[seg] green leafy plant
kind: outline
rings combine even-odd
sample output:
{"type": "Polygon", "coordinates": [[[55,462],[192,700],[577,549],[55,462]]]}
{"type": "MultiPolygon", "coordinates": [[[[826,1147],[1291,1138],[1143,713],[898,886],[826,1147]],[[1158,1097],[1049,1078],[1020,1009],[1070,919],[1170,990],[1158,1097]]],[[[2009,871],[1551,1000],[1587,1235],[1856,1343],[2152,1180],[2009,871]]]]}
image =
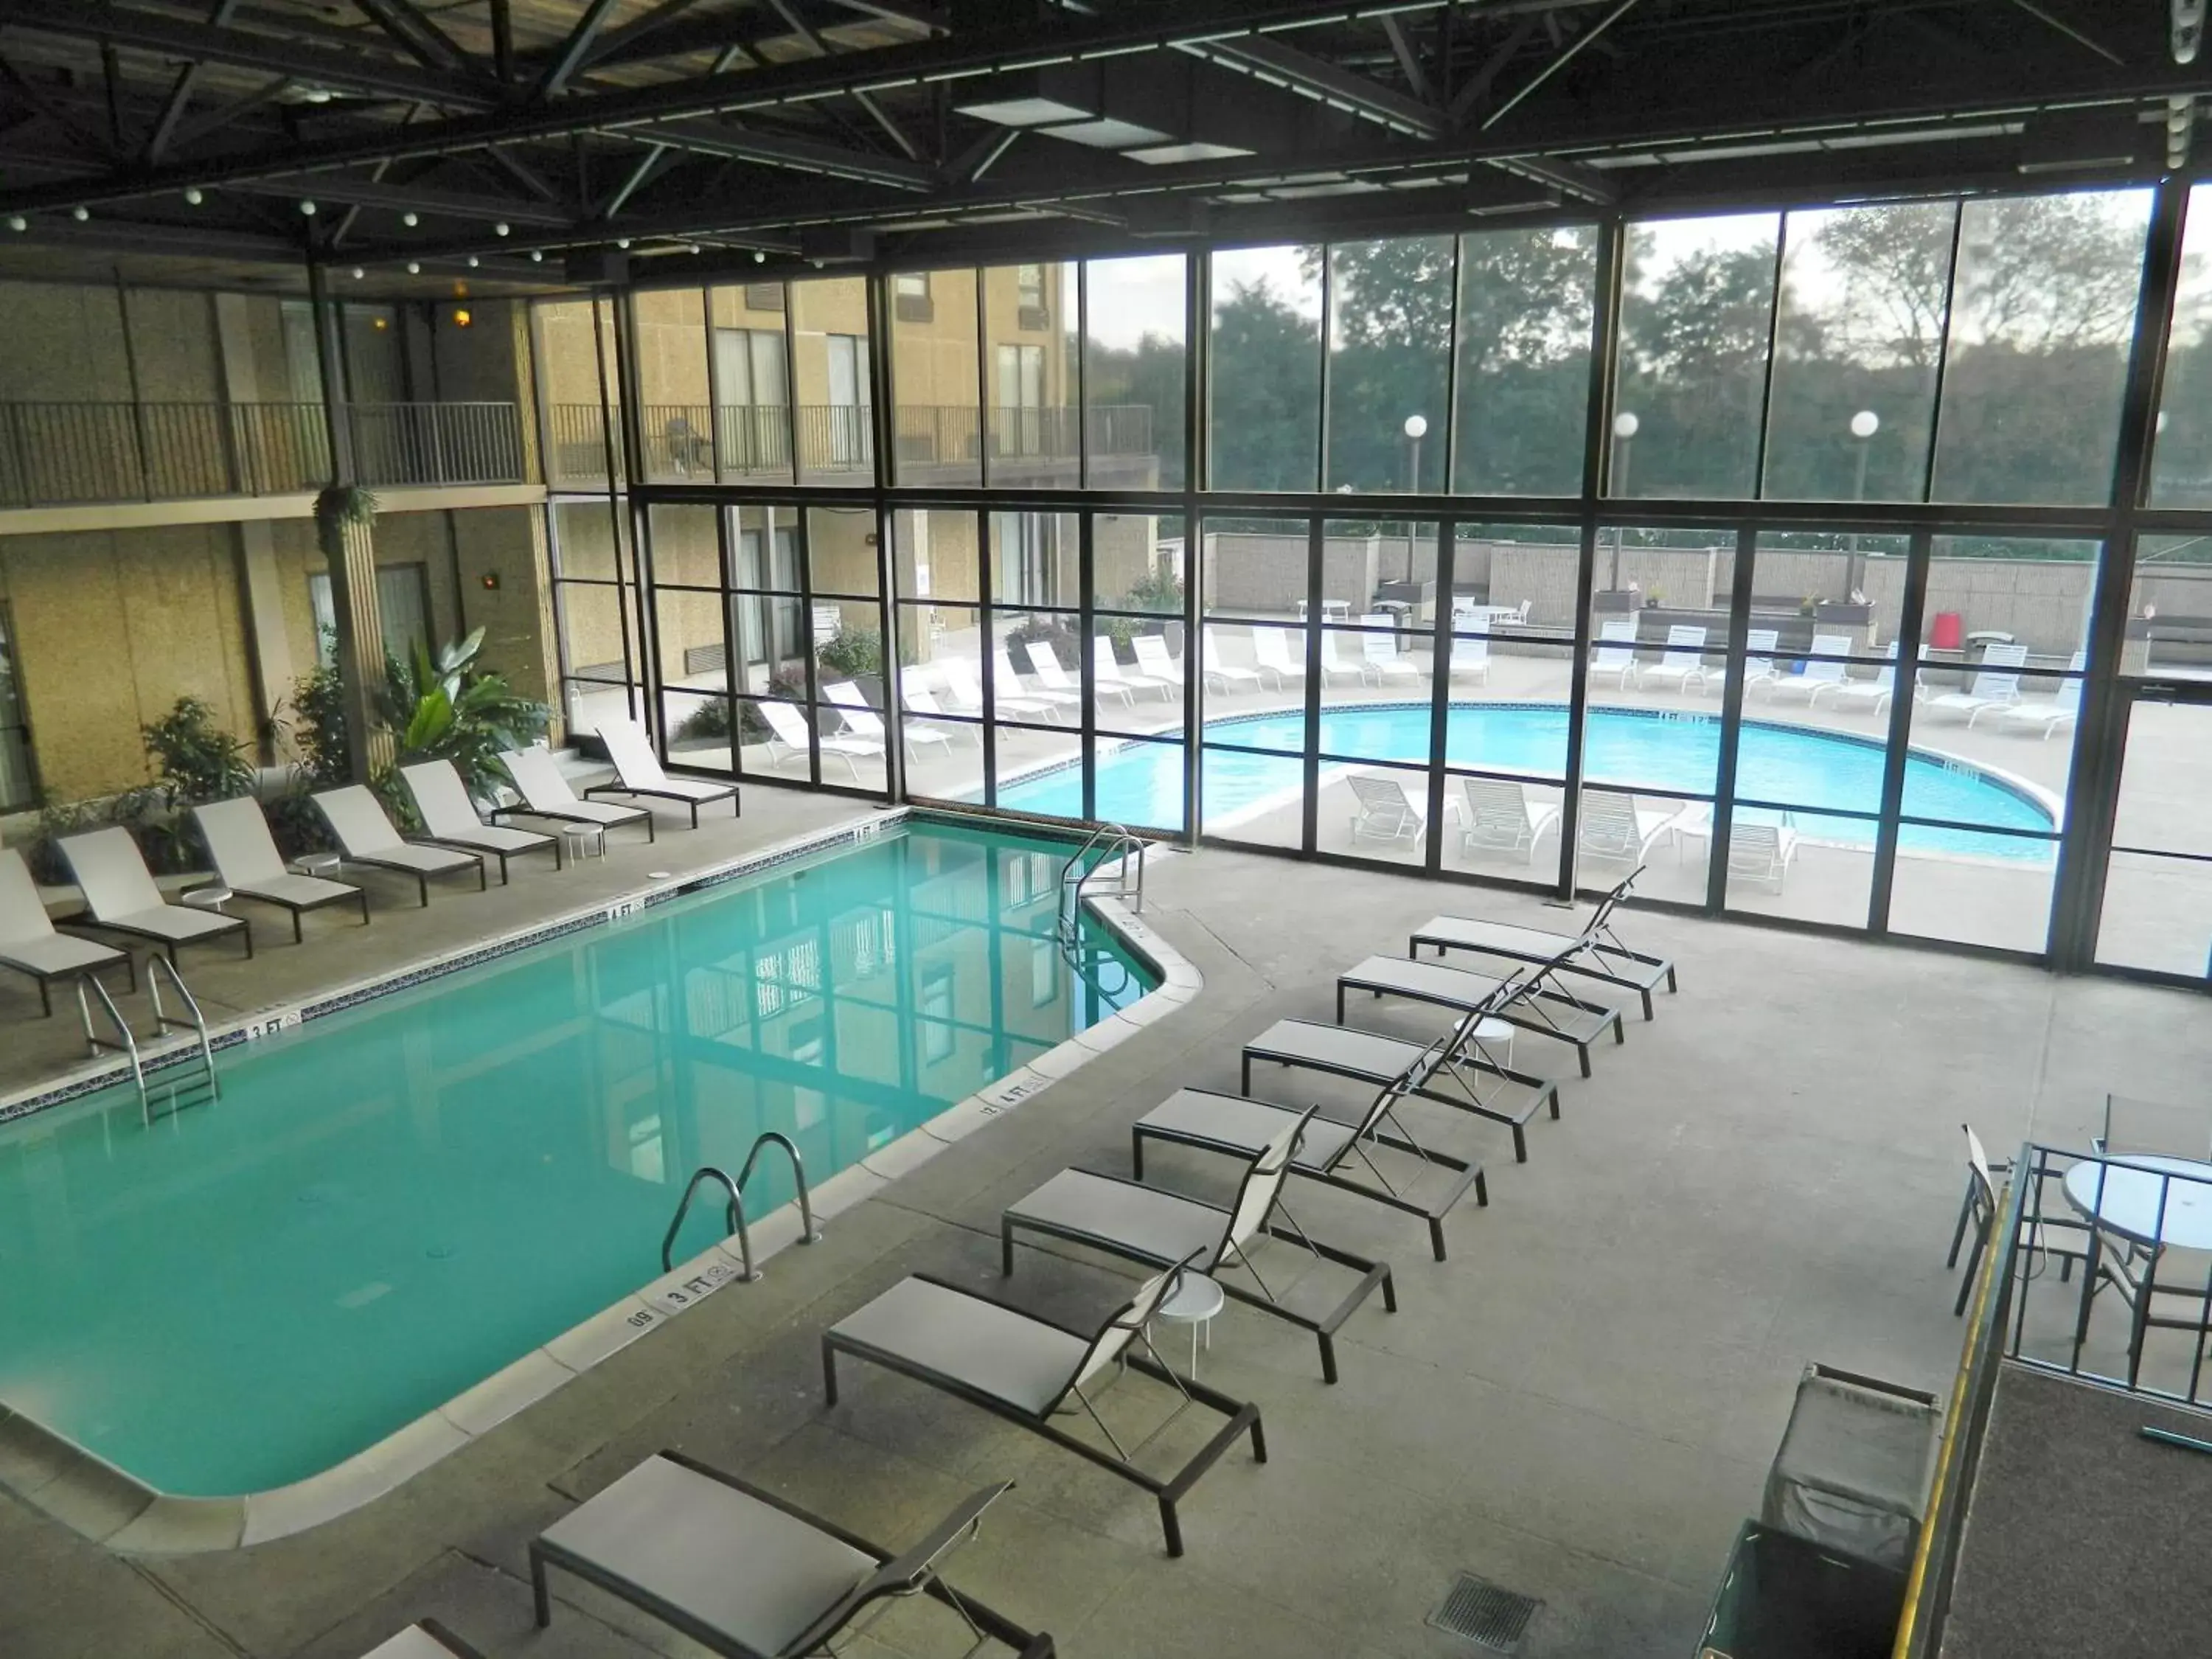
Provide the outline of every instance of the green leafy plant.
{"type": "Polygon", "coordinates": [[[155,766],[156,785],[170,807],[178,808],[227,799],[252,792],[256,775],[241,741],[216,725],[213,709],[199,699],[188,696],[179,698],[167,715],[141,728],[144,749],[155,766]]]}
{"type": "Polygon", "coordinates": [[[673,729],[672,736],[676,743],[726,740],[731,736],[730,704],[724,699],[718,697],[700,702],[673,729]]]}
{"type": "Polygon", "coordinates": [[[179,858],[185,850],[163,821],[161,792],[155,786],[145,786],[104,800],[42,803],[36,832],[22,851],[35,881],[46,885],[66,885],[76,879],[58,847],[60,839],[115,825],[129,830],[151,867],[159,872],[172,872],[187,866],[179,858]]]}
{"type": "Polygon", "coordinates": [[[1121,602],[1122,608],[1136,611],[1180,613],[1184,606],[1184,586],[1182,581],[1164,566],[1152,570],[1132,585],[1121,602]]]}
{"type": "Polygon", "coordinates": [[[516,694],[499,672],[476,665],[484,635],[481,627],[464,640],[446,645],[434,659],[425,644],[417,641],[404,660],[387,654],[385,682],[378,695],[379,715],[394,734],[397,765],[441,759],[453,763],[472,795],[484,798],[502,778],[497,759],[501,751],[525,748],[544,733],[550,716],[545,705],[516,694]]]}
{"type": "Polygon", "coordinates": [[[341,682],[335,665],[326,665],[295,683],[289,699],[293,714],[289,733],[308,781],[317,788],[336,787],[351,780],[350,751],[341,682]]]}
{"type": "Polygon", "coordinates": [[[864,677],[881,678],[884,660],[880,634],[872,629],[841,627],[836,634],[817,647],[817,662],[824,678],[848,679],[864,677]]]}

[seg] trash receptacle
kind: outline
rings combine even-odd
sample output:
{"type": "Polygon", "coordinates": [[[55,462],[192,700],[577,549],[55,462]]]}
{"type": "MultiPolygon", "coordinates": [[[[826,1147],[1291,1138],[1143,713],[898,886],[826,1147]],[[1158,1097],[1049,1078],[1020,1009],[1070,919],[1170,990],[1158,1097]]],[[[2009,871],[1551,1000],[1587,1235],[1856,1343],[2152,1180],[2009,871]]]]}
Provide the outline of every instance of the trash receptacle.
{"type": "Polygon", "coordinates": [[[1697,1653],[1700,1659],[1889,1659],[1907,1584],[1904,1574],[1747,1521],[1738,1536],[1697,1653]]]}
{"type": "Polygon", "coordinates": [[[1962,617],[1960,612],[1937,612],[1934,617],[1929,636],[1929,647],[1934,650],[1957,650],[1961,647],[1963,639],[1962,617]]]}

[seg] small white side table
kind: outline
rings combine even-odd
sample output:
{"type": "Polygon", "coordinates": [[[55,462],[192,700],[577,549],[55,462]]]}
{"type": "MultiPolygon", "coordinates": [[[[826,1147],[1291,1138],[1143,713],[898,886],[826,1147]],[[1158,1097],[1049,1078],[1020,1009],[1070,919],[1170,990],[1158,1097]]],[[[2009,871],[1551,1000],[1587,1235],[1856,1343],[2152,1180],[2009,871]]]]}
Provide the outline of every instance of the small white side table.
{"type": "Polygon", "coordinates": [[[573,862],[587,856],[605,858],[605,825],[578,821],[562,823],[560,830],[569,860],[573,862]]]}
{"type": "Polygon", "coordinates": [[[217,884],[204,886],[187,890],[181,895],[182,903],[225,915],[224,908],[234,896],[234,892],[227,887],[217,884]]]}
{"type": "Polygon", "coordinates": [[[289,867],[295,872],[302,875],[326,878],[335,876],[341,868],[342,861],[340,855],[333,853],[311,853],[292,859],[289,867]]]}
{"type": "Polygon", "coordinates": [[[1154,1310],[1156,1318],[1171,1323],[1188,1323],[1191,1328],[1190,1376],[1195,1380],[1198,1371],[1198,1358],[1201,1330],[1210,1352],[1210,1322],[1225,1305],[1225,1295],[1221,1286],[1209,1277],[1195,1273],[1187,1273],[1176,1290],[1154,1310]]]}

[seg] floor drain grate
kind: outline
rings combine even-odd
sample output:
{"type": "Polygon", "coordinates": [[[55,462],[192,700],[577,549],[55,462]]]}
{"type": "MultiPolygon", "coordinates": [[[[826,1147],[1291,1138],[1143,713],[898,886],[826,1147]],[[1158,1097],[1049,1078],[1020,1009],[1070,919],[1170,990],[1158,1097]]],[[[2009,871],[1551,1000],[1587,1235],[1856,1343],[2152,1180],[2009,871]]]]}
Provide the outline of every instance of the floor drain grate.
{"type": "Polygon", "coordinates": [[[1504,1654],[1515,1654],[1542,1602],[1502,1588],[1469,1573],[1462,1573],[1427,1620],[1431,1626],[1504,1654]]]}

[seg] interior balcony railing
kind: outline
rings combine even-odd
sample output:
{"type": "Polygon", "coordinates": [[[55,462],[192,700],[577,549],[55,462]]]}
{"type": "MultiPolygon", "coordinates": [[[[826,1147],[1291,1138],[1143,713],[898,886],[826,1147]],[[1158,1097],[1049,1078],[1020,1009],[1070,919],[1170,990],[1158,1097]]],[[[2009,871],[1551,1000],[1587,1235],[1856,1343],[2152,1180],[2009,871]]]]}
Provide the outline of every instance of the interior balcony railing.
{"type": "MultiPolygon", "coordinates": [[[[0,402],[0,507],[21,507],[291,493],[317,489],[331,482],[332,472],[324,408],[315,402],[0,402]]],[[[372,488],[526,482],[530,467],[519,407],[506,402],[356,403],[348,406],[356,478],[372,488]]]]}

